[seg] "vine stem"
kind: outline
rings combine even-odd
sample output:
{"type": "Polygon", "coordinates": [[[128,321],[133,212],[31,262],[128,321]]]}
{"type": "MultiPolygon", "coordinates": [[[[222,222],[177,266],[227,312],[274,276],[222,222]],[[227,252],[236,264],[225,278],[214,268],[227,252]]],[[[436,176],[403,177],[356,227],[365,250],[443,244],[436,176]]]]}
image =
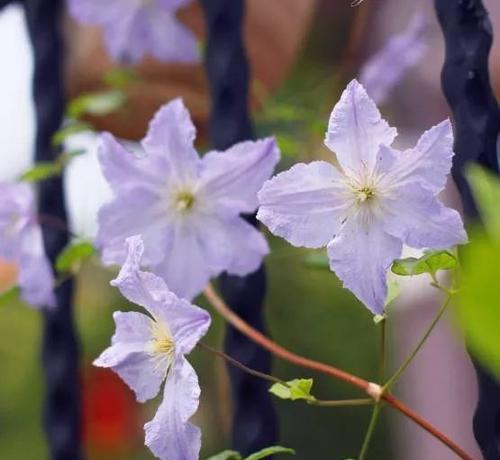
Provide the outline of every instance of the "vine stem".
{"type": "Polygon", "coordinates": [[[394,384],[398,381],[401,375],[402,375],[412,362],[425,343],[426,341],[445,312],[450,302],[453,295],[453,291],[447,291],[447,295],[445,300],[438,311],[438,312],[428,328],[418,343],[413,351],[409,356],[396,371],[388,381],[384,384],[383,388],[384,392],[390,390],[394,384]]]}
{"type": "MultiPolygon", "coordinates": [[[[289,383],[275,376],[258,371],[247,366],[220,350],[212,347],[200,341],[198,345],[201,349],[205,350],[213,354],[252,376],[265,380],[274,384],[278,383],[286,387],[290,387],[289,383]]],[[[305,401],[311,405],[326,407],[334,407],[357,406],[374,404],[372,399],[356,399],[334,400],[324,400],[313,399],[305,401]]]]}
{"type": "Polygon", "coordinates": [[[210,283],[204,290],[204,295],[216,311],[229,323],[247,337],[281,359],[288,361],[298,366],[331,376],[352,385],[365,392],[378,403],[377,399],[382,400],[417,424],[445,445],[463,460],[475,460],[472,456],[465,452],[462,448],[398,399],[389,393],[384,393],[379,385],[372,383],[333,366],[298,355],[281,346],[253,328],[230,309],[223,300],[216,292],[210,283]]]}

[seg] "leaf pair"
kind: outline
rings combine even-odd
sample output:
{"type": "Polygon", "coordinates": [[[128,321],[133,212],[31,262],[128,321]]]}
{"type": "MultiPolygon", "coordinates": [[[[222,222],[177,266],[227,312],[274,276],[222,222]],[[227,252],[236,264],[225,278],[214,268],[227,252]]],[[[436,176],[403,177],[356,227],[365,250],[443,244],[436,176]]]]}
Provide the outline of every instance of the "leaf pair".
{"type": "Polygon", "coordinates": [[[273,446],[264,449],[249,456],[244,458],[241,454],[235,451],[229,450],[224,451],[218,454],[207,459],[208,460],[260,460],[279,453],[288,454],[295,454],[295,451],[293,449],[287,448],[280,446],[273,446]]]}

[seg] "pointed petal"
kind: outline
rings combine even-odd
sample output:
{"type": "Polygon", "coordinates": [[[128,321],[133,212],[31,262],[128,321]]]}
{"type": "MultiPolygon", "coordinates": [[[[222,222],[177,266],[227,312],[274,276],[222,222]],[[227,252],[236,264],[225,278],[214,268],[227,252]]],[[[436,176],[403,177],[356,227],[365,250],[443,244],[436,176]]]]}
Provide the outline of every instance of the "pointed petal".
{"type": "Polygon", "coordinates": [[[239,143],[224,152],[210,152],[203,157],[203,172],[201,177],[203,193],[220,206],[230,210],[235,215],[254,212],[258,205],[257,194],[265,180],[269,179],[275,167],[279,160],[280,154],[274,138],[267,138],[256,141],[248,141],[239,143]]]}
{"type": "Polygon", "coordinates": [[[363,66],[360,72],[360,81],[370,96],[378,104],[384,103],[390,94],[405,76],[408,71],[419,62],[429,45],[428,26],[424,13],[420,12],[415,14],[413,18],[402,33],[390,37],[380,50],[379,50],[372,56],[368,60],[363,66]]]}
{"type": "Polygon", "coordinates": [[[400,256],[402,249],[402,243],[396,238],[385,233],[381,224],[375,221],[366,224],[359,222],[357,218],[350,218],[344,225],[338,234],[328,246],[328,254],[331,268],[343,282],[345,288],[351,290],[362,303],[374,314],[382,314],[387,293],[387,271],[393,261],[400,256]]]}
{"type": "Polygon", "coordinates": [[[168,217],[159,205],[160,199],[155,193],[144,189],[135,189],[122,194],[109,203],[101,207],[98,214],[98,230],[96,238],[96,245],[101,250],[103,263],[109,265],[123,263],[127,255],[126,238],[138,234],[142,236],[147,245],[143,263],[147,265],[156,263],[162,258],[161,251],[157,250],[164,245],[166,229],[169,225],[168,217]]]}
{"type": "Polygon", "coordinates": [[[397,155],[397,160],[393,168],[388,174],[387,180],[394,182],[400,182],[417,179],[427,188],[436,194],[443,190],[452,165],[453,151],[453,134],[451,124],[449,120],[445,120],[427,131],[423,134],[414,148],[397,155]]]}
{"type": "Polygon", "coordinates": [[[458,244],[467,243],[467,237],[461,216],[458,212],[443,205],[433,193],[416,181],[402,184],[400,188],[393,193],[393,197],[386,200],[385,206],[388,212],[384,220],[384,227],[387,232],[402,240],[406,245],[416,248],[443,249],[450,248],[458,244]]]}
{"type": "Polygon", "coordinates": [[[144,252],[144,245],[140,236],[134,236],[126,239],[127,257],[116,279],[111,281],[111,285],[117,287],[125,298],[132,302],[145,308],[155,318],[162,318],[164,305],[170,303],[176,299],[175,295],[170,291],[164,281],[160,278],[152,273],[144,272],[140,270],[142,259],[144,252]]]}
{"type": "Polygon", "coordinates": [[[142,142],[142,144],[147,153],[161,160],[171,176],[182,182],[196,177],[201,164],[197,153],[193,145],[196,133],[195,128],[191,120],[190,115],[182,100],[183,99],[175,99],[159,109],[150,123],[147,135],[142,142]]]}
{"type": "Polygon", "coordinates": [[[346,173],[358,171],[362,168],[369,172],[373,170],[380,145],[390,145],[393,141],[397,134],[396,129],[389,126],[386,121],[382,119],[379,111],[374,102],[370,99],[365,90],[357,81],[353,79],[344,91],[339,102],[335,106],[330,117],[328,129],[325,139],[325,144],[336,153],[338,161],[346,173]]]}
{"type": "Polygon", "coordinates": [[[164,181],[164,175],[151,158],[147,156],[140,156],[128,150],[110,133],[103,133],[100,137],[98,149],[98,158],[103,174],[115,193],[126,192],[137,187],[148,189],[153,189],[160,186],[164,181]]]}
{"type": "Polygon", "coordinates": [[[146,438],[145,443],[156,457],[162,460],[198,460],[201,446],[201,430],[188,421],[198,408],[200,393],[197,375],[191,365],[182,357],[169,374],[165,386],[163,400],[154,418],[145,425],[146,438]]]}
{"type": "Polygon", "coordinates": [[[115,312],[114,317],[116,325],[116,331],[112,341],[113,345],[108,348],[92,363],[99,367],[110,368],[119,375],[126,384],[134,391],[139,402],[144,402],[155,397],[159,392],[161,384],[164,379],[168,364],[166,359],[156,358],[148,351],[148,343],[152,338],[151,332],[152,328],[152,320],[145,315],[135,312],[115,312]]]}
{"type": "Polygon", "coordinates": [[[273,234],[283,237],[293,245],[314,248],[323,247],[330,241],[338,230],[344,218],[347,205],[344,195],[345,187],[342,177],[333,165],[322,161],[317,161],[309,164],[297,164],[287,171],[281,173],[265,183],[258,195],[260,203],[257,218],[268,227],[273,234]]]}
{"type": "Polygon", "coordinates": [[[120,292],[130,301],[143,307],[160,323],[165,324],[173,336],[177,353],[186,354],[190,352],[207,331],[211,323],[210,315],[204,310],[191,304],[187,301],[179,298],[168,289],[164,281],[152,273],[140,271],[142,256],[144,249],[141,238],[136,236],[127,239],[128,251],[128,257],[118,276],[111,284],[119,288],[120,292]]]}

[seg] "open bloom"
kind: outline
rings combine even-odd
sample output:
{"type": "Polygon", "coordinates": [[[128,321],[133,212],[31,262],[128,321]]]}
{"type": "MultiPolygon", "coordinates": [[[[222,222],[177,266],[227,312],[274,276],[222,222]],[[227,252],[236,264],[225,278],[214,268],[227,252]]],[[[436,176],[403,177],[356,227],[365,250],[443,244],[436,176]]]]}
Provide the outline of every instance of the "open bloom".
{"type": "Polygon", "coordinates": [[[21,295],[24,300],[31,305],[41,307],[45,306],[50,307],[56,305],[53,291],[54,283],[53,271],[45,253],[41,229],[38,223],[34,200],[35,198],[32,188],[27,183],[1,183],[0,188],[0,257],[17,265],[18,275],[18,283],[21,289],[21,295]]]}
{"type": "Polygon", "coordinates": [[[428,47],[428,24],[422,12],[416,14],[402,33],[395,35],[388,40],[381,49],[371,56],[363,66],[360,72],[360,82],[365,88],[370,97],[378,104],[382,104],[388,97],[390,93],[404,77],[409,70],[418,63],[424,54],[428,47]]]}
{"type": "Polygon", "coordinates": [[[339,167],[322,161],[296,165],[265,183],[259,194],[260,206],[257,217],[275,234],[284,238],[293,245],[314,248],[327,246],[331,268],[351,291],[374,313],[382,314],[387,293],[386,273],[391,263],[400,256],[403,243],[411,247],[437,249],[447,248],[467,241],[460,214],[444,206],[436,196],[443,189],[452,164],[452,129],[449,121],[445,121],[424,133],[414,148],[404,152],[397,151],[390,147],[397,133],[382,118],[375,104],[357,81],[352,81],[343,93],[330,118],[325,144],[336,154],[339,167]]]}
{"type": "Polygon", "coordinates": [[[104,30],[105,43],[109,53],[116,60],[135,64],[148,54],[162,61],[191,62],[198,60],[197,42],[193,33],[176,19],[176,11],[181,7],[187,4],[192,0],[69,0],[69,9],[72,15],[76,20],[87,24],[100,25],[104,30]]]}
{"type": "Polygon", "coordinates": [[[242,276],[255,271],[268,251],[268,246],[263,236],[239,215],[254,212],[257,207],[257,191],[271,175],[279,156],[275,141],[270,138],[254,142],[242,142],[223,152],[209,152],[200,159],[193,146],[195,129],[181,100],[177,99],[162,107],[151,122],[148,134],[141,144],[147,154],[140,156],[130,153],[109,134],[103,134],[99,157],[103,172],[115,195],[115,199],[100,210],[97,244],[101,249],[104,264],[123,263],[125,254],[123,241],[129,236],[136,234],[142,235],[145,247],[143,263],[164,279],[171,289],[181,297],[192,298],[204,288],[209,279],[225,271],[242,276]]]}
{"type": "Polygon", "coordinates": [[[210,317],[208,313],[173,294],[162,280],[153,274],[139,271],[144,248],[140,236],[128,238],[128,257],[117,278],[112,282],[128,300],[145,308],[148,314],[136,312],[114,312],[116,331],[112,339],[112,345],[94,361],[94,365],[113,369],[135,393],[138,401],[143,402],[155,397],[160,391],[161,384],[165,381],[163,400],[154,418],[145,425],[146,443],[155,456],[163,460],[198,460],[201,443],[201,431],[188,421],[198,409],[200,390],[196,373],[185,357],[205,334],[210,324],[210,317]]]}

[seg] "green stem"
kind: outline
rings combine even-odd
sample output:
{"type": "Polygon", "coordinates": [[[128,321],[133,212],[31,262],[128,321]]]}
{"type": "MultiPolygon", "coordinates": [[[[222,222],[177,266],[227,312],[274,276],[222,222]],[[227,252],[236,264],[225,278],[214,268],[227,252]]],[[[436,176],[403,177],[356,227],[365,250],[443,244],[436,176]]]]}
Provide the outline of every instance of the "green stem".
{"type": "Polygon", "coordinates": [[[374,433],[377,424],[381,409],[380,403],[377,403],[374,407],[372,413],[370,421],[363,443],[358,459],[359,460],[364,460],[368,451],[370,443],[374,433]]]}
{"type": "MultiPolygon", "coordinates": [[[[447,291],[447,296],[444,301],[437,314],[411,354],[403,363],[389,380],[384,384],[383,389],[384,393],[392,388],[392,387],[409,366],[424,344],[445,312],[450,302],[453,295],[453,291],[447,291]]],[[[441,286],[439,285],[441,289],[446,289],[441,286]]]]}
{"type": "Polygon", "coordinates": [[[380,326],[381,330],[380,331],[380,347],[379,354],[380,352],[379,367],[379,381],[380,383],[384,382],[385,378],[386,360],[386,319],[382,319],[380,326]]]}

